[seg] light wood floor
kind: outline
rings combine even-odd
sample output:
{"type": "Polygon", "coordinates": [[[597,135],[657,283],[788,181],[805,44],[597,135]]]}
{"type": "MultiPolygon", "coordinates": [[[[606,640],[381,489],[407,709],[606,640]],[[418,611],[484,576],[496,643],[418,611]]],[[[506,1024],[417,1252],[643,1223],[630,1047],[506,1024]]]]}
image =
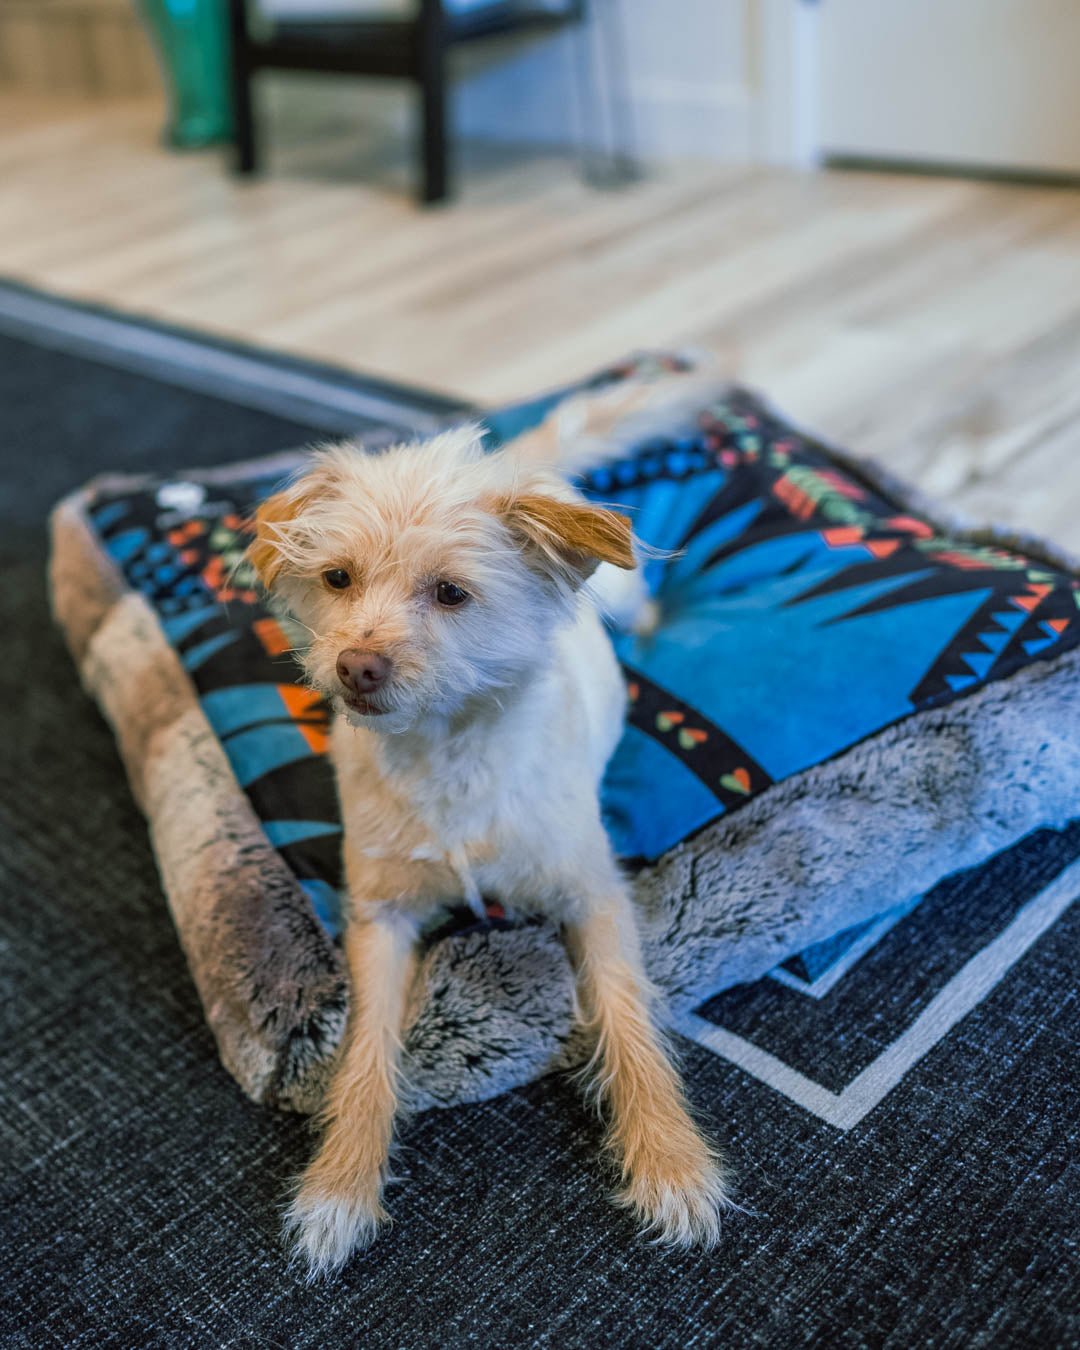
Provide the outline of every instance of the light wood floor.
{"type": "Polygon", "coordinates": [[[397,148],[320,121],[278,135],[271,174],[252,186],[233,183],[214,152],[176,157],[156,143],[160,115],[154,103],[64,105],[0,98],[0,272],[51,289],[491,402],[577,375],[637,347],[695,343],[719,351],[733,374],[765,388],[781,406],[834,439],[879,458],[977,516],[1026,523],[1080,550],[1080,192],[926,178],[681,166],[619,193],[585,188],[568,159],[481,156],[470,162],[458,204],[427,213],[410,204],[397,148]]]}

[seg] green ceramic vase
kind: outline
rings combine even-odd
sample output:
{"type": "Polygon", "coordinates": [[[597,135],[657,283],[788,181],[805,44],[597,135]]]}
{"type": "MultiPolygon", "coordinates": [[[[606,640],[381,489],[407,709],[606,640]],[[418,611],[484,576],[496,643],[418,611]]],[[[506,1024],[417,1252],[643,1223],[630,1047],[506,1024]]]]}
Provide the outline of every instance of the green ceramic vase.
{"type": "Polygon", "coordinates": [[[232,118],[230,103],[227,18],[225,0],[136,0],[137,8],[150,33],[165,78],[170,118],[164,132],[167,143],[179,148],[195,148],[231,140],[232,118]]]}

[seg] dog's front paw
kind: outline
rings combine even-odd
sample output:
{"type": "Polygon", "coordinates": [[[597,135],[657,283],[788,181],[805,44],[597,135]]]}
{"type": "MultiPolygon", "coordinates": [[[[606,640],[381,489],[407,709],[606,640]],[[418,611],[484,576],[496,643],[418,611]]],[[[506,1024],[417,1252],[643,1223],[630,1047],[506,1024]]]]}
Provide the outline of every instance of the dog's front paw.
{"type": "Polygon", "coordinates": [[[306,1264],[309,1278],[314,1279],[333,1273],[341,1267],[354,1252],[367,1246],[374,1240],[380,1226],[388,1217],[379,1200],[378,1190],[359,1188],[335,1194],[305,1181],[290,1205],[285,1220],[286,1234],[294,1250],[306,1264]]]}
{"type": "Polygon", "coordinates": [[[635,1212],[645,1231],[662,1244],[686,1248],[693,1246],[712,1248],[720,1237],[720,1214],[726,1209],[735,1207],[728,1194],[723,1172],[708,1153],[703,1150],[702,1156],[681,1160],[668,1156],[646,1163],[639,1162],[618,1194],[618,1201],[635,1212]]]}

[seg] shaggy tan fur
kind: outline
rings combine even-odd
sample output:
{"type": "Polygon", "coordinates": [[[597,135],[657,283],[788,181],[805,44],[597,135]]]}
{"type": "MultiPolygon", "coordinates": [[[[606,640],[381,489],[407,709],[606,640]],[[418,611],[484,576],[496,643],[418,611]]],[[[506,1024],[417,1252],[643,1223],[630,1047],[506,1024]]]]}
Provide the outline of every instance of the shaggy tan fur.
{"type": "MultiPolygon", "coordinates": [[[[615,863],[599,814],[598,784],[622,730],[626,696],[615,657],[584,583],[598,567],[635,568],[629,521],[578,497],[532,443],[528,453],[484,454],[475,430],[465,427],[430,441],[370,456],[344,446],[319,453],[310,472],[263,505],[250,558],[312,635],[304,661],[309,680],[337,712],[331,740],[343,817],[350,916],[346,947],[354,1007],[325,1109],[325,1137],[293,1200],[288,1222],[312,1272],[329,1272],[372,1239],[386,1216],[382,1200],[397,1106],[400,1049],[421,920],[433,907],[465,896],[477,909],[484,894],[564,923],[577,964],[581,1007],[597,1046],[594,1064],[598,1092],[610,1124],[608,1145],[622,1173],[621,1199],[659,1239],[678,1244],[715,1242],[725,1185],[712,1153],[695,1128],[653,1017],[628,888],[615,863]]],[[[641,399],[628,390],[627,405],[639,413],[641,399]]],[[[614,399],[604,394],[604,419],[610,419],[614,399]]]]}

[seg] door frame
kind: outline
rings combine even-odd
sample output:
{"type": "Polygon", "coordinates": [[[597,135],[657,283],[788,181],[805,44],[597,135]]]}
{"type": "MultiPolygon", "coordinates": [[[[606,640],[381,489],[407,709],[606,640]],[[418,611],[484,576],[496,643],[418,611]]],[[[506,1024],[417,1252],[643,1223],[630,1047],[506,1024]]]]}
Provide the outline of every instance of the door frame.
{"type": "Polygon", "coordinates": [[[818,86],[819,66],[819,0],[747,0],[748,31],[753,35],[753,61],[757,111],[756,143],[760,156],[768,162],[803,168],[817,167],[821,160],[818,86]]]}

